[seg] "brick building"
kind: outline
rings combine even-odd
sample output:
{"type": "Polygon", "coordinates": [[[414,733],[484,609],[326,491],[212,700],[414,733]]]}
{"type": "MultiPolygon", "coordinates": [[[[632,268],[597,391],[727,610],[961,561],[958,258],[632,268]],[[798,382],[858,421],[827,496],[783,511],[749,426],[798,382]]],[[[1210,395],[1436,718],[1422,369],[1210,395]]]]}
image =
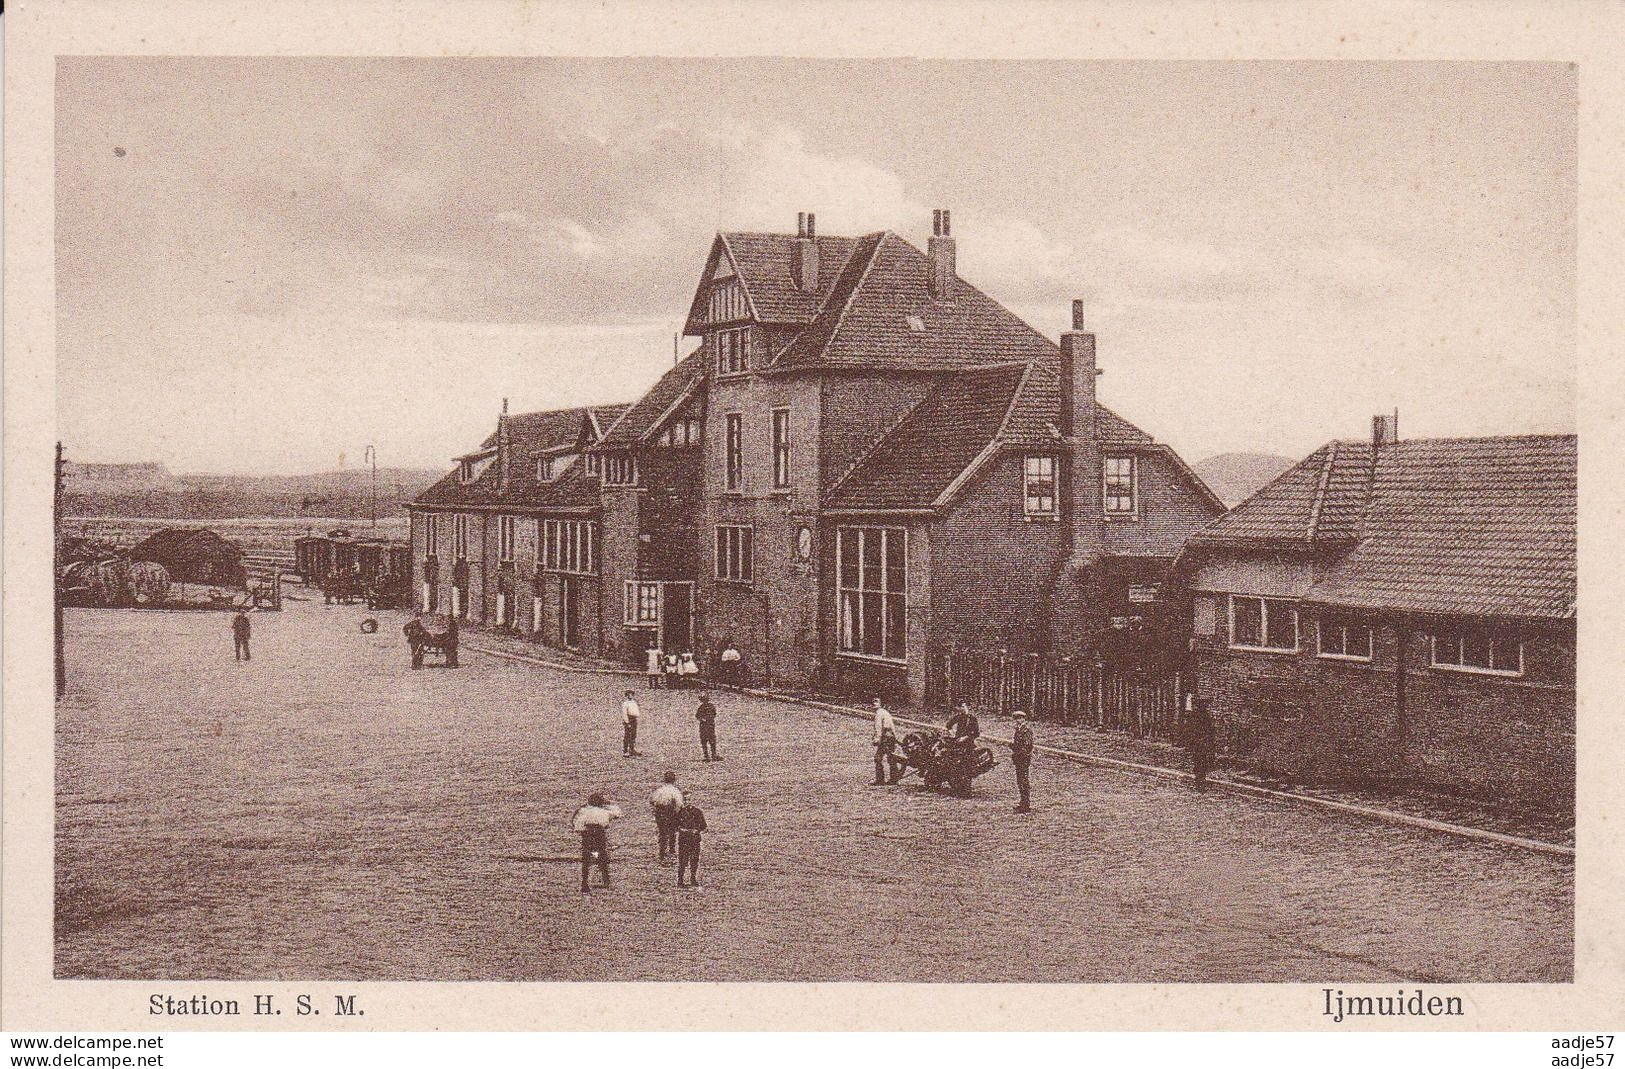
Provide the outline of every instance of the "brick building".
{"type": "Polygon", "coordinates": [[[803,215],[796,234],[722,233],[709,249],[684,328],[700,345],[611,422],[575,410],[575,436],[564,429],[571,413],[540,413],[509,422],[516,474],[500,477],[502,429],[414,504],[414,556],[435,576],[423,598],[440,589],[475,621],[501,621],[555,643],[554,604],[573,595],[538,588],[523,566],[531,530],[522,526],[513,567],[492,569],[494,534],[475,535],[504,516],[580,516],[592,524],[593,573],[571,580],[595,609],[574,646],[635,662],[650,643],[711,658],[726,640],[740,646],[751,679],[920,698],[932,658],[958,644],[1036,651],[1097,646],[1104,632],[1150,615],[1166,601],[1169,569],[1186,537],[1223,512],[1223,506],[1176,454],[1096,402],[1095,345],[1076,308],[1074,327],[1057,346],[957,275],[949,214],[938,211],[925,253],[889,231],[854,238],[819,236],[812,215],[803,215]],[[584,451],[574,479],[534,486],[523,481],[530,455],[584,451]],[[427,543],[430,515],[470,527],[446,576],[443,541],[427,543]],[[541,600],[535,627],[513,613],[528,598],[541,600]],[[547,418],[548,435],[520,435],[521,421],[547,418]]]}
{"type": "Polygon", "coordinates": [[[1371,441],[1336,441],[1321,448],[1191,540],[1180,563],[1193,594],[1193,671],[1198,692],[1210,698],[1224,752],[1243,765],[1308,780],[1386,779],[1516,800],[1562,811],[1572,807],[1575,759],[1576,440],[1572,435],[1393,441],[1393,425],[1380,416],[1371,441]]]}
{"type": "Polygon", "coordinates": [[[469,622],[510,628],[559,646],[597,653],[602,647],[607,599],[601,571],[602,509],[597,476],[585,451],[626,411],[626,406],[598,406],[500,416],[496,430],[474,451],[456,459],[456,468],[409,504],[416,604],[420,610],[450,612],[469,622]]]}

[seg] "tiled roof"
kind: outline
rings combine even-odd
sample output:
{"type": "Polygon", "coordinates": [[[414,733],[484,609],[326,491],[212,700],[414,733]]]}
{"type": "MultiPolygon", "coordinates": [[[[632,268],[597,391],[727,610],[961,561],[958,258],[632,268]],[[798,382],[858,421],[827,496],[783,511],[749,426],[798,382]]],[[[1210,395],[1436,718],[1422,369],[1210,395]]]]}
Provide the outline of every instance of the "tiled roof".
{"type": "Polygon", "coordinates": [[[992,299],[961,279],[955,279],[953,300],[933,301],[928,288],[928,261],[925,255],[891,231],[860,238],[853,254],[816,319],[776,356],[769,370],[854,367],[904,370],[947,371],[1042,358],[1055,351],[1056,345],[992,299]]]}
{"type": "Polygon", "coordinates": [[[1193,537],[1193,543],[1225,543],[1235,541],[1345,541],[1355,537],[1369,489],[1371,444],[1364,442],[1331,442],[1315,451],[1193,537]]]}
{"type": "MultiPolygon", "coordinates": [[[[444,476],[412,501],[414,506],[447,507],[583,508],[598,504],[598,479],[587,475],[579,458],[554,480],[543,482],[536,479],[536,460],[541,456],[577,447],[583,435],[591,432],[583,423],[591,418],[602,428],[621,416],[629,406],[613,405],[515,414],[508,418],[510,447],[509,480],[506,492],[501,491],[499,460],[491,460],[472,483],[462,483],[456,469],[444,476]]],[[[481,446],[482,451],[496,448],[498,432],[494,431],[481,446]]]]}
{"type": "Polygon", "coordinates": [[[655,429],[660,417],[703,378],[705,368],[702,348],[698,348],[669,370],[611,426],[607,427],[598,445],[605,447],[625,447],[637,444],[651,431],[655,429]]]}
{"type": "MultiPolygon", "coordinates": [[[[819,253],[818,288],[812,292],[803,291],[791,278],[790,267],[796,238],[788,234],[740,232],[719,234],[712,253],[730,257],[760,321],[768,323],[801,324],[811,322],[824,307],[839,275],[850,259],[857,240],[849,237],[819,237],[815,239],[819,253]]],[[[689,316],[686,332],[692,334],[700,331],[704,287],[700,288],[689,316]]]]}
{"type": "Polygon", "coordinates": [[[1576,596],[1577,440],[1573,435],[1411,440],[1380,449],[1358,544],[1311,590],[1310,600],[1342,607],[1484,617],[1561,619],[1574,617],[1576,596]]]}
{"type": "Polygon", "coordinates": [[[913,408],[846,477],[833,488],[825,506],[840,509],[927,508],[987,447],[997,434],[1025,373],[1024,364],[959,373],[949,377],[913,408]]]}

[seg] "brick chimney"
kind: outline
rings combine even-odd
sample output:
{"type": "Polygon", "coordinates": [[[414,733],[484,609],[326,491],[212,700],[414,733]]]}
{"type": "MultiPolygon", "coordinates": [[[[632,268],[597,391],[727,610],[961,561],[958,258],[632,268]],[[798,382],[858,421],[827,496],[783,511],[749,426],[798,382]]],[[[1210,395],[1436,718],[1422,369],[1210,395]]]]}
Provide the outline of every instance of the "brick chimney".
{"type": "Polygon", "coordinates": [[[1372,445],[1374,450],[1386,445],[1394,444],[1398,439],[1398,414],[1397,409],[1390,415],[1373,415],[1372,420],[1372,445]]]}
{"type": "Polygon", "coordinates": [[[1074,561],[1089,561],[1099,556],[1103,544],[1102,469],[1103,461],[1099,438],[1096,402],[1096,378],[1101,373],[1097,365],[1095,335],[1084,330],[1083,301],[1074,299],[1072,306],[1072,328],[1061,335],[1060,380],[1060,409],[1057,429],[1070,445],[1066,512],[1072,529],[1072,557],[1074,561]]]}
{"type": "Polygon", "coordinates": [[[506,493],[509,487],[510,475],[510,458],[511,454],[508,412],[508,399],[504,396],[500,413],[497,439],[498,487],[500,493],[506,493]]]}
{"type": "Polygon", "coordinates": [[[956,275],[956,247],[951,232],[950,209],[939,209],[933,211],[933,232],[928,244],[928,286],[933,299],[939,301],[951,301],[954,297],[954,290],[956,275]]]}
{"type": "Polygon", "coordinates": [[[819,254],[816,239],[816,221],[813,212],[798,213],[797,236],[792,252],[791,269],[792,280],[799,290],[808,293],[816,293],[819,282],[819,254]]]}

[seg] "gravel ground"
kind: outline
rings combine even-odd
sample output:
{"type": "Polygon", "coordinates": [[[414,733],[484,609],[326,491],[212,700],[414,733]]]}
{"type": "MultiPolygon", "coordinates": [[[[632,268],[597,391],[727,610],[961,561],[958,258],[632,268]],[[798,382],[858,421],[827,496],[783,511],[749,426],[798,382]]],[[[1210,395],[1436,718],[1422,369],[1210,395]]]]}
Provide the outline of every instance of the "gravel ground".
{"type": "Polygon", "coordinates": [[[1034,767],[1036,813],[1015,816],[1007,763],[982,778],[967,802],[908,786],[871,788],[867,724],[834,714],[729,694],[719,698],[722,763],[700,763],[689,693],[637,691],[646,706],[638,759],[620,756],[617,677],[572,674],[470,654],[461,670],[410,671],[394,618],[372,637],[358,633],[364,609],[295,602],[288,612],[255,616],[254,661],[234,663],[226,615],[79,610],[68,613],[70,689],[57,717],[57,975],[100,978],[369,980],[1426,981],[1569,981],[1572,976],[1572,861],[1226,794],[1195,795],[1175,784],[1042,759],[1034,767]],[[673,869],[657,865],[646,795],[670,767],[708,814],[702,890],[677,890],[673,869]],[[613,829],[615,888],[582,897],[575,865],[547,860],[576,850],[567,819],[590,790],[606,791],[629,815],[613,829]]]}

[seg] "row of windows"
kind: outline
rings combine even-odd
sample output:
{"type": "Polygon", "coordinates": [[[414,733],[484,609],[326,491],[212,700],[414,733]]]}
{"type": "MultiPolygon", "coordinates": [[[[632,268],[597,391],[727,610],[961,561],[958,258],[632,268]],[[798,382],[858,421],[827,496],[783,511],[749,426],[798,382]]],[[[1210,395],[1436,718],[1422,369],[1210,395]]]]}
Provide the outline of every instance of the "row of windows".
{"type": "MultiPolygon", "coordinates": [[[[770,424],[772,469],[772,483],[774,490],[790,488],[792,478],[791,459],[791,433],[790,412],[789,408],[777,408],[772,411],[770,424]]],[[[744,422],[742,413],[730,413],[725,416],[725,489],[730,492],[738,492],[744,488],[744,422]]]]}
{"type": "MultiPolygon", "coordinates": [[[[1058,458],[1052,455],[1027,455],[1024,460],[1024,510],[1027,517],[1053,518],[1060,516],[1060,501],[1058,491],[1058,458]]],[[[1103,510],[1107,516],[1132,517],[1138,513],[1137,490],[1137,457],[1131,455],[1109,456],[1104,458],[1102,480],[1103,510]]]]}
{"type": "MultiPolygon", "coordinates": [[[[597,574],[597,523],[589,520],[538,520],[537,561],[545,570],[590,574],[597,574]]],[[[438,557],[442,524],[449,518],[452,524],[452,553],[455,560],[467,560],[472,516],[462,513],[449,515],[429,514],[425,516],[425,556],[438,557]]],[[[499,560],[506,562],[515,559],[518,516],[498,515],[497,520],[497,551],[499,560]]]]}
{"type": "MultiPolygon", "coordinates": [[[[1299,652],[1301,644],[1298,603],[1287,599],[1231,594],[1228,599],[1228,640],[1230,648],[1278,652],[1299,652]]],[[[1431,667],[1516,676],[1523,673],[1523,642],[1474,630],[1441,630],[1429,635],[1430,662],[1431,667]]],[[[1355,617],[1325,614],[1316,621],[1315,638],[1317,656],[1360,661],[1372,660],[1372,627],[1355,617]]]]}

